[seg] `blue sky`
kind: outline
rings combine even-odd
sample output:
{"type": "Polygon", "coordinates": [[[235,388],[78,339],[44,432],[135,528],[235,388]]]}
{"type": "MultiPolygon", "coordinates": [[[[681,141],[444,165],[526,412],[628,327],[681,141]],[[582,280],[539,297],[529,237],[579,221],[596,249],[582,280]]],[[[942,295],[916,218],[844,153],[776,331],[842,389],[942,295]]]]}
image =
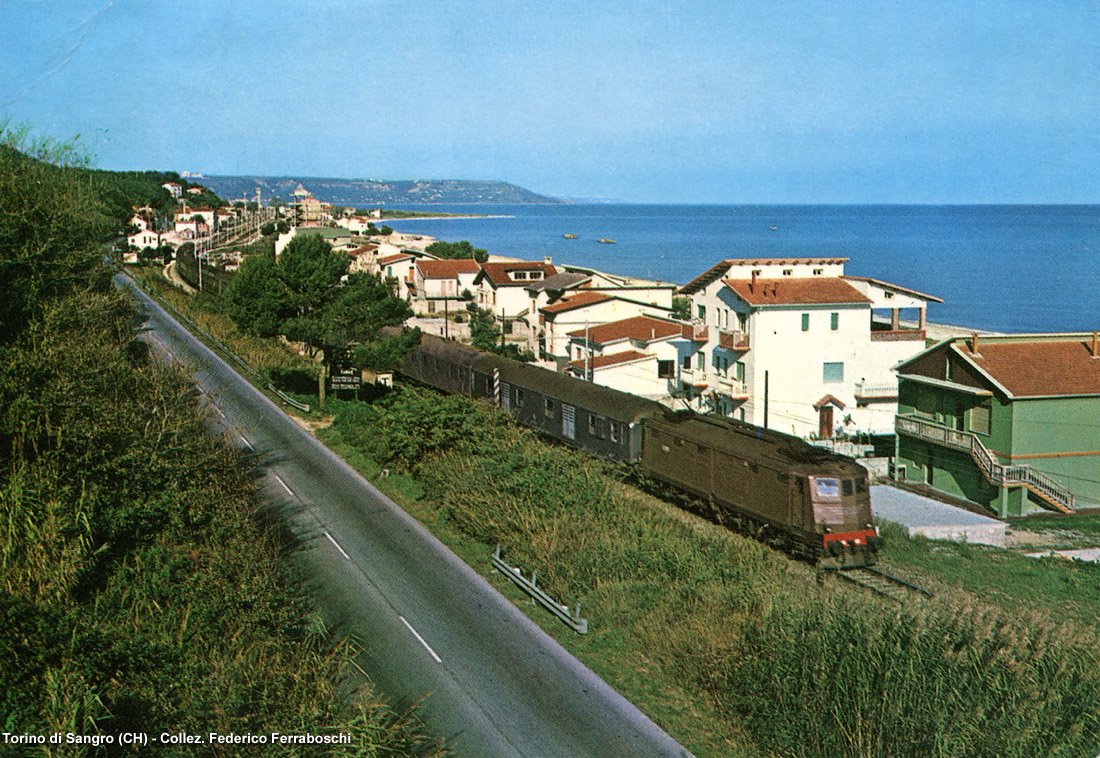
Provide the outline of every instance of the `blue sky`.
{"type": "Polygon", "coordinates": [[[0,0],[0,116],[61,139],[81,134],[103,168],[184,170],[203,173],[358,177],[500,179],[555,196],[612,198],[641,202],[761,203],[1098,203],[1100,187],[1100,1],[1053,1],[781,2],[635,0],[631,2],[416,0],[259,2],[111,0],[0,0]]]}

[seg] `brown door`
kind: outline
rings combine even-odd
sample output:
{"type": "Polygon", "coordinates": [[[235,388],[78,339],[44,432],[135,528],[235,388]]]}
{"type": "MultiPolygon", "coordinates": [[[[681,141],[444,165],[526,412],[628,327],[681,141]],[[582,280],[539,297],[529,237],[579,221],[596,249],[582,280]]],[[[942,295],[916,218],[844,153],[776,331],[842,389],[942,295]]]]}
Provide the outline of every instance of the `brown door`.
{"type": "Polygon", "coordinates": [[[833,406],[829,404],[825,404],[819,410],[819,438],[824,439],[831,439],[833,436],[833,406]]]}

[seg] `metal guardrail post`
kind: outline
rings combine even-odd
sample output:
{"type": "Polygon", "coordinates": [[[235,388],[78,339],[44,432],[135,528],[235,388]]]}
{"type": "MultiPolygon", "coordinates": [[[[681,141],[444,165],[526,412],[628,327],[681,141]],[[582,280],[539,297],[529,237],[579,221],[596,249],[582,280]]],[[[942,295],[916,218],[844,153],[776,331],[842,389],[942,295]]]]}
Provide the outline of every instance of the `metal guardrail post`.
{"type": "Polygon", "coordinates": [[[491,559],[492,566],[500,571],[541,605],[579,634],[587,634],[588,628],[587,619],[580,618],[580,602],[576,606],[575,611],[571,614],[568,607],[558,603],[537,586],[537,572],[532,572],[530,580],[523,577],[521,570],[517,567],[511,567],[501,559],[501,549],[498,545],[491,559]]]}

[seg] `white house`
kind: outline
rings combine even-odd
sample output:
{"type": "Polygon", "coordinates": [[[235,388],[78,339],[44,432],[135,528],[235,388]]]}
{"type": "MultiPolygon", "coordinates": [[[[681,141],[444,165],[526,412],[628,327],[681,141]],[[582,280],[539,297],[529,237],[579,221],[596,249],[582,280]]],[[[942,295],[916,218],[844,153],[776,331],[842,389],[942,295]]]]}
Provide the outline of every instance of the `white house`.
{"type": "Polygon", "coordinates": [[[570,373],[593,382],[676,406],[676,396],[680,395],[678,381],[678,365],[691,355],[691,325],[648,316],[636,316],[570,332],[570,373]]]}
{"type": "Polygon", "coordinates": [[[531,283],[553,276],[558,273],[552,263],[547,262],[511,261],[491,261],[483,264],[474,282],[478,307],[491,311],[497,318],[515,318],[528,314],[531,304],[531,299],[526,289],[531,283]]]}
{"type": "Polygon", "coordinates": [[[393,255],[389,255],[378,259],[379,275],[384,280],[394,279],[394,295],[407,301],[411,300],[416,289],[415,274],[417,257],[414,253],[403,252],[393,255]]]}
{"type": "Polygon", "coordinates": [[[171,182],[167,182],[161,186],[168,191],[174,198],[181,198],[183,188],[179,183],[171,182]]]}
{"type": "Polygon", "coordinates": [[[412,304],[414,311],[419,314],[440,314],[448,311],[453,312],[465,309],[466,301],[462,297],[463,292],[473,293],[475,280],[482,267],[473,259],[457,259],[437,260],[426,258],[415,260],[414,273],[414,297],[412,304]]]}
{"type": "Polygon", "coordinates": [[[833,437],[837,430],[892,435],[897,405],[897,381],[890,367],[925,348],[925,312],[928,302],[942,302],[938,298],[876,280],[844,276],[844,258],[724,260],[679,290],[690,297],[695,336],[695,355],[689,371],[680,370],[683,391],[697,395],[712,411],[801,436],[833,437]],[[902,326],[900,309],[911,309],[916,317],[914,326],[902,326]],[[728,393],[730,379],[743,383],[745,391],[740,395],[728,393]],[[889,311],[889,321],[875,321],[875,312],[889,311]]]}
{"type": "Polygon", "coordinates": [[[586,327],[590,328],[640,315],[669,316],[668,310],[624,297],[619,297],[609,291],[581,289],[539,309],[539,329],[537,333],[537,344],[530,348],[544,359],[564,362],[569,358],[570,344],[570,333],[586,327]]]}

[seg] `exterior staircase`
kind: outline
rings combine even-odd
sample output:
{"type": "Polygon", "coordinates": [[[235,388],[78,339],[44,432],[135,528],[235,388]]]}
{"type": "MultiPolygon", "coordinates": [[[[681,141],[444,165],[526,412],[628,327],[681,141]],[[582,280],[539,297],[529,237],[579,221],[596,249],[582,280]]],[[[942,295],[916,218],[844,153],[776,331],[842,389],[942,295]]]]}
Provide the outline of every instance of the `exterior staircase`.
{"type": "Polygon", "coordinates": [[[1001,464],[974,433],[953,429],[915,416],[897,415],[895,425],[896,431],[969,453],[989,482],[996,486],[1023,486],[1053,508],[1067,514],[1075,512],[1075,495],[1052,477],[1025,464],[1009,465],[1001,464]]]}

